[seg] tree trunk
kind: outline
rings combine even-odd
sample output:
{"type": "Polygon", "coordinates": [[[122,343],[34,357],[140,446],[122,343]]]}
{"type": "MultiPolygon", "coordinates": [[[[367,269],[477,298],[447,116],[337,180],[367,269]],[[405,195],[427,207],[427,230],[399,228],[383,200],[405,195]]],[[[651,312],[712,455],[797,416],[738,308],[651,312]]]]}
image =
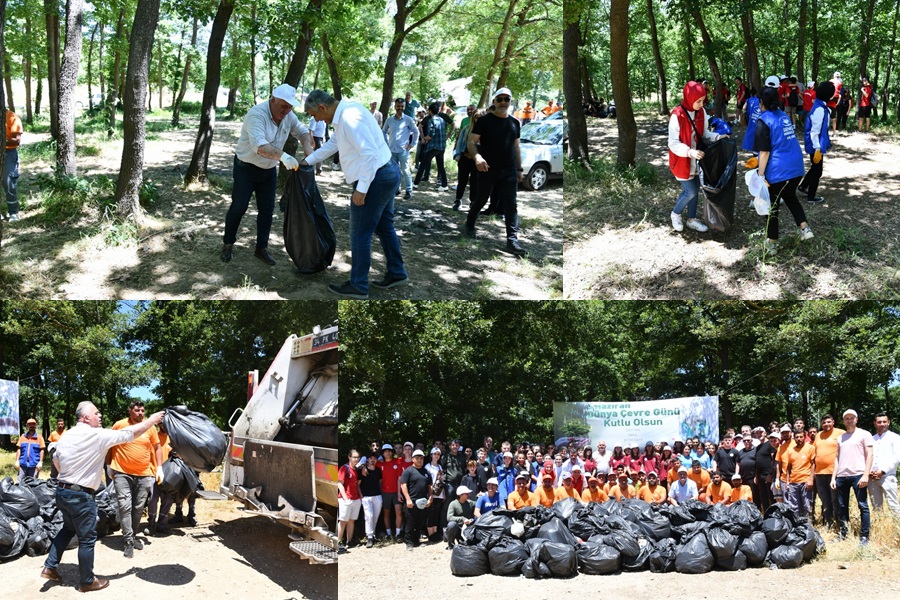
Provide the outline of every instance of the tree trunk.
{"type": "Polygon", "coordinates": [[[854,84],[860,84],[862,76],[868,76],[867,72],[869,55],[869,49],[871,26],[873,15],[875,0],[868,0],[867,13],[866,17],[863,19],[860,44],[860,66],[857,80],[854,84]]]}
{"type": "MultiPolygon", "coordinates": [[[[713,52],[711,39],[702,17],[700,10],[691,11],[700,30],[705,52],[706,53],[711,73],[716,84],[716,92],[714,106],[714,112],[719,115],[724,105],[724,83],[715,56],[713,52]]],[[[617,100],[617,113],[618,111],[618,98],[617,100]]]]}
{"type": "Polygon", "coordinates": [[[145,97],[149,92],[149,73],[154,36],[159,17],[160,0],[138,0],[130,42],[129,55],[124,96],[124,109],[123,118],[124,140],[122,157],[115,195],[118,217],[125,219],[131,219],[138,223],[142,221],[142,213],[139,201],[139,194],[142,182],[145,142],[145,97]]]}
{"type": "MultiPolygon", "coordinates": [[[[313,34],[313,22],[311,19],[303,20],[297,39],[291,59],[286,72],[284,82],[298,89],[307,65],[313,34]]],[[[307,14],[315,14],[319,12],[324,0],[309,0],[306,11],[307,14]]],[[[270,97],[272,85],[271,73],[272,69],[270,65],[270,97]]]]}
{"type": "Polygon", "coordinates": [[[749,71],[749,79],[750,85],[760,91],[762,86],[762,80],[760,74],[759,59],[754,37],[753,32],[753,16],[750,10],[741,13],[741,19],[742,31],[747,52],[749,71]]]}
{"type": "Polygon", "coordinates": [[[235,108],[237,89],[239,85],[238,73],[239,69],[237,68],[238,60],[238,45],[236,36],[233,36],[232,45],[232,65],[234,65],[234,77],[228,93],[226,109],[229,113],[229,118],[234,119],[235,108]]]}
{"type": "Polygon", "coordinates": [[[250,41],[250,68],[251,88],[252,102],[254,106],[257,102],[256,60],[256,55],[257,51],[256,46],[256,12],[257,6],[255,0],[251,6],[251,22],[252,31],[250,41]]]}
{"type": "MultiPolygon", "coordinates": [[[[173,110],[172,127],[178,127],[181,107],[185,96],[192,62],[193,52],[188,52],[186,58],[180,86],[177,98],[173,104],[173,110]]],[[[194,16],[192,27],[191,49],[195,50],[197,45],[198,23],[198,18],[194,16]]]]}
{"type": "Polygon", "coordinates": [[[693,55],[693,39],[690,27],[689,19],[686,13],[685,18],[685,37],[686,41],[689,70],[688,78],[692,81],[696,79],[694,60],[693,55]]]}
{"type": "Polygon", "coordinates": [[[508,9],[501,26],[501,30],[496,42],[494,49],[493,58],[484,81],[482,88],[481,96],[478,105],[480,107],[487,106],[493,86],[493,79],[495,70],[502,60],[502,51],[509,32],[516,5],[518,0],[510,0],[508,9]]]}
{"type": "Polygon", "coordinates": [[[669,110],[667,104],[667,92],[664,68],[660,51],[653,4],[653,0],[646,0],[648,15],[651,31],[651,38],[654,56],[657,72],[658,83],[657,90],[659,95],[660,107],[659,115],[669,115],[669,110]]]}
{"type": "MultiPolygon", "coordinates": [[[[32,60],[31,56],[32,52],[30,45],[25,54],[24,59],[25,100],[26,116],[26,123],[30,125],[33,124],[33,116],[31,86],[32,84],[31,78],[32,60]]],[[[31,23],[30,14],[26,11],[25,20],[25,25],[26,39],[31,39],[31,23]]]]}
{"type": "MultiPolygon", "coordinates": [[[[4,76],[3,69],[4,59],[6,54],[5,37],[5,30],[6,0],[0,0],[0,78],[4,76]]],[[[6,128],[0,128],[0,147],[5,149],[6,143],[6,128]]],[[[0,153],[0,174],[4,169],[6,152],[0,153]]],[[[5,106],[5,95],[2,86],[0,86],[0,107],[5,106]]],[[[2,243],[2,219],[0,219],[0,243],[2,243]]],[[[0,363],[0,371],[4,370],[3,363],[0,363]]],[[[0,349],[2,349],[2,338],[0,338],[0,349]]],[[[4,442],[9,443],[9,438],[4,442]]]]}
{"type": "Polygon", "coordinates": [[[106,98],[105,79],[105,72],[103,66],[103,60],[104,38],[103,34],[105,25],[100,22],[99,31],[99,36],[100,36],[98,52],[99,77],[100,81],[100,93],[101,97],[104,102],[106,98]]]}
{"type": "Polygon", "coordinates": [[[328,40],[327,33],[322,32],[322,38],[323,54],[324,54],[328,68],[333,90],[333,94],[336,99],[342,99],[342,92],[341,79],[339,74],[337,65],[333,57],[328,40]]]}
{"type": "Polygon", "coordinates": [[[89,105],[88,107],[89,113],[93,114],[94,108],[92,86],[92,63],[94,43],[99,24],[96,24],[92,30],[89,45],[87,60],[87,73],[88,99],[89,105]]]}
{"type": "Polygon", "coordinates": [[[270,53],[268,57],[268,81],[269,79],[268,93],[267,97],[271,97],[274,88],[273,84],[274,80],[274,56],[270,53]]]}
{"type": "Polygon", "coordinates": [[[818,0],[812,0],[811,8],[810,23],[812,38],[812,69],[810,79],[819,83],[819,69],[820,63],[819,44],[819,40],[817,24],[818,10],[818,0]]]}
{"type": "Polygon", "coordinates": [[[512,26],[509,37],[503,56],[500,73],[497,82],[496,88],[507,87],[507,82],[514,59],[522,49],[516,50],[515,46],[519,37],[519,32],[526,31],[530,23],[535,22],[529,19],[532,13],[534,0],[527,0],[526,4],[519,9],[516,21],[512,26]]]}
{"type": "Polygon", "coordinates": [[[221,0],[214,20],[208,45],[207,62],[207,70],[199,128],[191,162],[185,177],[185,183],[189,185],[193,183],[203,182],[207,180],[208,159],[215,125],[215,106],[221,75],[221,54],[228,23],[235,7],[235,0],[221,0]]]}
{"type": "Polygon", "coordinates": [[[634,166],[635,160],[637,130],[632,107],[628,68],[628,26],[629,0],[611,0],[610,11],[610,73],[612,80],[613,94],[615,101],[618,132],[617,165],[621,167],[634,166]]]}
{"type": "MultiPolygon", "coordinates": [[[[583,98],[593,101],[596,99],[592,86],[586,58],[579,48],[580,56],[580,61],[579,59],[581,75],[580,76],[581,81],[583,98]]],[[[580,34],[580,28],[579,30],[579,36],[580,34]]]]}
{"type": "Polygon", "coordinates": [[[37,72],[37,84],[35,96],[35,102],[34,115],[40,115],[40,110],[43,92],[43,80],[42,63],[39,61],[36,62],[37,72]]]}
{"type": "Polygon", "coordinates": [[[158,106],[161,111],[163,108],[163,57],[162,40],[157,38],[158,66],[158,86],[159,90],[158,99],[158,106]]]}
{"type": "Polygon", "coordinates": [[[59,136],[57,141],[56,162],[57,174],[75,176],[77,171],[75,151],[75,91],[81,55],[83,14],[83,0],[66,0],[66,24],[65,47],[60,70],[59,87],[59,136]]]}
{"type": "Polygon", "coordinates": [[[890,79],[893,62],[893,58],[897,34],[897,22],[900,17],[900,0],[896,0],[895,5],[895,15],[893,21],[893,26],[892,35],[884,86],[882,87],[881,114],[882,120],[886,119],[887,113],[887,106],[889,105],[890,79]]]}
{"type": "MultiPolygon", "coordinates": [[[[180,70],[182,62],[182,57],[184,53],[184,40],[186,33],[186,25],[182,24],[181,32],[176,60],[176,64],[180,70]]],[[[174,110],[179,90],[179,86],[177,81],[173,79],[173,82],[170,90],[171,92],[171,105],[174,115],[174,110]]]]}
{"type": "Polygon", "coordinates": [[[589,165],[589,155],[588,138],[585,115],[581,107],[581,99],[579,95],[581,78],[581,63],[579,59],[579,48],[581,41],[581,36],[579,26],[579,15],[568,14],[564,4],[564,21],[562,54],[563,60],[563,87],[566,104],[569,108],[567,114],[569,129],[568,156],[571,160],[580,162],[585,166],[589,165]]]}
{"type": "Polygon", "coordinates": [[[112,79],[109,86],[109,94],[107,99],[108,119],[108,130],[107,134],[110,138],[115,131],[116,111],[116,106],[118,99],[118,87],[121,65],[121,42],[124,32],[124,6],[119,13],[115,37],[116,41],[112,79]]]}
{"type": "Polygon", "coordinates": [[[802,90],[803,84],[806,82],[805,59],[806,27],[808,0],[800,0],[800,7],[798,39],[797,58],[797,70],[796,74],[802,90]]]}
{"type": "Polygon", "coordinates": [[[4,61],[4,82],[6,89],[6,96],[7,108],[12,111],[16,112],[15,104],[12,90],[11,77],[11,69],[9,65],[8,54],[5,54],[3,59],[4,61]]]}
{"type": "Polygon", "coordinates": [[[50,133],[52,139],[57,139],[59,134],[58,95],[59,73],[60,66],[59,59],[59,33],[60,25],[59,20],[58,3],[54,0],[44,0],[44,7],[47,37],[46,42],[48,65],[47,77],[48,81],[48,100],[50,115],[50,133]]]}

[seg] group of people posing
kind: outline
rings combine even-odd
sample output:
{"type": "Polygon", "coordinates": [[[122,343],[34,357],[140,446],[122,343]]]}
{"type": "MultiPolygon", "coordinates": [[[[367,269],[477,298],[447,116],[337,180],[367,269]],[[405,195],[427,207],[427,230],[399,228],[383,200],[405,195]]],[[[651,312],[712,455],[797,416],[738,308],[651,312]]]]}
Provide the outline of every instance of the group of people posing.
{"type": "Polygon", "coordinates": [[[900,518],[895,470],[900,462],[900,436],[890,431],[890,420],[883,412],[875,416],[876,436],[856,427],[857,413],[848,409],[842,418],[846,429],[835,428],[832,415],[822,416],[820,428],[805,428],[802,418],[793,425],[770,423],[769,428],[744,426],[739,433],[729,429],[719,443],[692,438],[633,445],[617,444],[610,450],[604,440],[599,442],[595,453],[592,446],[519,444],[514,450],[506,440],[497,453],[489,436],[475,452],[454,439],[445,454],[443,442],[436,441],[426,457],[423,444],[374,444],[363,461],[355,448],[339,472],[340,508],[338,533],[342,550],[354,543],[354,522],[363,514],[367,548],[375,545],[382,517],[384,539],[400,541],[401,532],[409,550],[419,545],[423,535],[433,542],[443,539],[451,549],[464,529],[485,513],[500,507],[514,510],[528,506],[550,506],[569,497],[583,503],[634,498],[657,504],[678,504],[692,499],[713,504],[752,501],[763,511],[774,502],[784,502],[800,515],[812,517],[816,494],[821,502],[821,524],[834,528],[845,537],[849,526],[849,495],[855,494],[862,515],[860,542],[867,543],[869,531],[868,490],[875,508],[881,508],[885,500],[895,516],[900,518]]]}

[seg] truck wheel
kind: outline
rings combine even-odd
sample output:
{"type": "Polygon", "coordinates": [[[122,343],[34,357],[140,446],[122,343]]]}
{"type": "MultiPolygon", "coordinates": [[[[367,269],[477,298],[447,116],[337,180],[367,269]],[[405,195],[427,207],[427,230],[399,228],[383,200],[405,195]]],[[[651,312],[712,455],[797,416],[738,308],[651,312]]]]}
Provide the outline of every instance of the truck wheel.
{"type": "Polygon", "coordinates": [[[544,187],[549,179],[549,171],[546,165],[542,163],[538,163],[533,165],[527,176],[523,180],[523,186],[527,189],[533,191],[538,191],[544,187]]]}

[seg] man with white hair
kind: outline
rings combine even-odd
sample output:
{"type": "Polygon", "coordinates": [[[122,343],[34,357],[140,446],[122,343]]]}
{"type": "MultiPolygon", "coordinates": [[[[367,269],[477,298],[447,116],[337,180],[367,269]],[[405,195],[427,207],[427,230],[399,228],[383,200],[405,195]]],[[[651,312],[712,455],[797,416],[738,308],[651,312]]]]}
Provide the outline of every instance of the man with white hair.
{"type": "Polygon", "coordinates": [[[109,580],[95,576],[93,571],[94,557],[94,547],[96,540],[97,507],[94,497],[102,483],[102,471],[107,451],[118,445],[131,442],[162,421],[165,412],[161,411],[133,425],[118,430],[102,429],[102,414],[91,402],[83,401],[76,408],[76,425],[58,440],[54,458],[59,474],[56,492],[56,505],[63,515],[63,526],[54,539],[41,574],[43,578],[58,581],[62,580],[57,570],[64,551],[74,537],[78,537],[78,559],[80,571],[79,589],[83,592],[100,590],[109,586],[109,580]]]}
{"type": "Polygon", "coordinates": [[[273,218],[277,180],[277,166],[280,162],[288,169],[297,170],[298,164],[297,159],[282,150],[289,136],[294,136],[301,144],[305,156],[313,152],[309,130],[291,110],[300,103],[296,98],[296,89],[288,84],[282,84],[274,89],[270,98],[251,108],[245,116],[236,148],[233,164],[233,179],[232,202],[226,215],[222,249],[220,255],[222,262],[229,262],[242,218],[248,209],[251,195],[255,194],[258,212],[256,245],[254,256],[270,266],[276,264],[267,248],[273,218]]]}
{"type": "Polygon", "coordinates": [[[874,456],[873,449],[874,441],[870,432],[857,428],[858,416],[855,410],[849,409],[842,414],[846,432],[839,437],[834,470],[832,474],[830,488],[838,490],[838,502],[840,525],[839,539],[843,539],[847,535],[849,523],[849,498],[851,489],[856,497],[861,519],[860,538],[860,546],[867,546],[870,529],[870,517],[867,499],[867,489],[874,456]]]}

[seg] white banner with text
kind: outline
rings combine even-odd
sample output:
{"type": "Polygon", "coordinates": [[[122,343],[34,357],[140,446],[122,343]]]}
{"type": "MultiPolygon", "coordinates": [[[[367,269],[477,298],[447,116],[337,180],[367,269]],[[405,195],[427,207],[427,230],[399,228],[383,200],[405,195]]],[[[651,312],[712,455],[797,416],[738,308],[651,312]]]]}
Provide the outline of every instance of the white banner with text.
{"type": "Polygon", "coordinates": [[[19,386],[18,381],[0,380],[0,435],[21,435],[19,415],[19,386]]]}

